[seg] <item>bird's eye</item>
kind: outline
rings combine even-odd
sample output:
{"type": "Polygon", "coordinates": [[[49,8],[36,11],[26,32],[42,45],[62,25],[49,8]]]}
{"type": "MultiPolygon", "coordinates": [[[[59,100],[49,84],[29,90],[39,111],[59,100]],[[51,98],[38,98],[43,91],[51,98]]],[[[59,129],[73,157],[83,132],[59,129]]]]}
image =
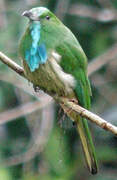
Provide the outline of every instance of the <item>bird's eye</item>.
{"type": "Polygon", "coordinates": [[[50,16],[46,16],[46,19],[49,20],[50,18],[50,16]]]}

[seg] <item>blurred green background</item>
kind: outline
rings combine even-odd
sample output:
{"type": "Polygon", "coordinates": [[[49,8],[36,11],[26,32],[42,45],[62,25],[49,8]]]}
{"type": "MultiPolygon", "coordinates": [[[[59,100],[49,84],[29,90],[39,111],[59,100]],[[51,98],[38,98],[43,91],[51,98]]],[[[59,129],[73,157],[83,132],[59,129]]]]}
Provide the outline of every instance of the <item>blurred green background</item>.
{"type": "MultiPolygon", "coordinates": [[[[89,173],[86,167],[79,138],[71,121],[60,112],[60,107],[55,103],[46,95],[42,91],[36,94],[33,90],[32,85],[10,69],[0,61],[0,180],[85,180],[117,180],[117,138],[109,132],[103,130],[95,125],[90,123],[97,154],[99,169],[98,174],[94,176],[89,173]]],[[[25,10],[38,6],[43,6],[47,7],[55,13],[72,31],[78,39],[88,58],[89,62],[89,71],[92,89],[92,112],[96,113],[108,121],[117,126],[117,43],[117,0],[0,0],[0,50],[16,62],[21,65],[18,55],[18,43],[27,23],[27,19],[21,17],[21,13],[25,10]]]]}

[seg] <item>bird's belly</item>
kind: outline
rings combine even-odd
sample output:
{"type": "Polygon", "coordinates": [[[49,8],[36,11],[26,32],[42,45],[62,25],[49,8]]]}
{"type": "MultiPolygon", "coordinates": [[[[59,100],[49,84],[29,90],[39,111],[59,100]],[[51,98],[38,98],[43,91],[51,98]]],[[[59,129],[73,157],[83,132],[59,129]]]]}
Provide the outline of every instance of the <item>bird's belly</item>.
{"type": "MultiPolygon", "coordinates": [[[[31,72],[25,60],[24,59],[23,64],[25,72],[25,74],[28,80],[32,82],[35,86],[39,86],[43,91],[52,96],[54,96],[56,94],[60,96],[72,98],[76,97],[75,96],[74,91],[72,85],[69,84],[68,78],[70,78],[70,75],[66,74],[68,75],[64,78],[69,77],[65,80],[67,81],[61,80],[66,75],[62,73],[62,78],[60,77],[61,72],[56,73],[52,65],[53,64],[49,62],[52,60],[48,60],[45,64],[40,65],[38,69],[33,72],[31,72]]],[[[71,82],[71,79],[70,80],[71,82]]]]}

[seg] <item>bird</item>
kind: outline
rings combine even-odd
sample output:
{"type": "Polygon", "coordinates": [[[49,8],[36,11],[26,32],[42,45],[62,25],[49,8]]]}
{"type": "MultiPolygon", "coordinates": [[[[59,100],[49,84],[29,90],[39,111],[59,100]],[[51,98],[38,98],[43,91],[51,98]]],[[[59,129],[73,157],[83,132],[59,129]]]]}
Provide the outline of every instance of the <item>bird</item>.
{"type": "MultiPolygon", "coordinates": [[[[20,40],[19,47],[19,55],[23,64],[25,75],[29,81],[33,83],[34,87],[38,87],[48,94],[53,97],[60,97],[67,98],[72,101],[87,109],[90,109],[91,103],[90,101],[91,91],[90,83],[87,74],[87,58],[81,46],[76,38],[70,29],[61,22],[59,18],[46,7],[36,7],[29,10],[24,11],[22,15],[29,19],[26,29],[20,40]]],[[[76,128],[79,134],[86,161],[87,166],[89,170],[93,174],[97,174],[98,170],[97,160],[94,146],[87,120],[74,112],[71,110],[70,112],[61,102],[60,104],[63,109],[67,114],[76,124],[76,128]]]]}

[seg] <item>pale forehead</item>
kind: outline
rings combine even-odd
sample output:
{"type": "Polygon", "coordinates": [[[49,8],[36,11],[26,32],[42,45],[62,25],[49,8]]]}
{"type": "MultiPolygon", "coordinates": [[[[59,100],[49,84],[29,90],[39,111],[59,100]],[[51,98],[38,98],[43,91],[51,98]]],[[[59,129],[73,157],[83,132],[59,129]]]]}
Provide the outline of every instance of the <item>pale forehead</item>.
{"type": "Polygon", "coordinates": [[[43,7],[36,7],[38,8],[34,8],[30,10],[33,14],[40,16],[44,13],[49,12],[49,10],[47,8],[43,7]]]}

